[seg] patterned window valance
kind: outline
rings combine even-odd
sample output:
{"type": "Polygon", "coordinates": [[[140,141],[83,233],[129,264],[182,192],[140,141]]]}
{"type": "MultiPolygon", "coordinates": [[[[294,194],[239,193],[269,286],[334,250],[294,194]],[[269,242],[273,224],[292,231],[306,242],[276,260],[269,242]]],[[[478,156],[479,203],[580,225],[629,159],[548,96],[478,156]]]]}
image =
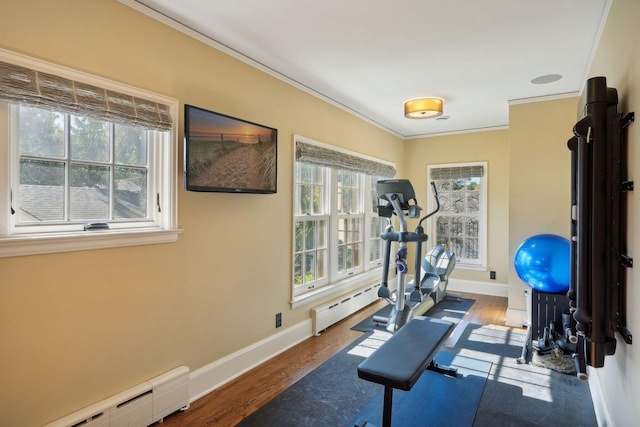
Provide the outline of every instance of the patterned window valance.
{"type": "Polygon", "coordinates": [[[378,161],[346,153],[312,144],[296,141],[296,161],[323,166],[358,172],[373,176],[377,176],[385,178],[393,178],[396,173],[395,166],[378,161]]]}
{"type": "Polygon", "coordinates": [[[446,167],[432,167],[430,174],[430,178],[433,180],[446,180],[468,178],[478,178],[484,176],[484,167],[480,165],[476,165],[472,166],[446,167]]]}
{"type": "Polygon", "coordinates": [[[0,61],[0,100],[15,103],[26,104],[35,107],[53,109],[57,111],[92,117],[132,125],[140,126],[151,129],[170,130],[172,123],[169,106],[155,102],[73,80],[21,66],[0,61]]]}

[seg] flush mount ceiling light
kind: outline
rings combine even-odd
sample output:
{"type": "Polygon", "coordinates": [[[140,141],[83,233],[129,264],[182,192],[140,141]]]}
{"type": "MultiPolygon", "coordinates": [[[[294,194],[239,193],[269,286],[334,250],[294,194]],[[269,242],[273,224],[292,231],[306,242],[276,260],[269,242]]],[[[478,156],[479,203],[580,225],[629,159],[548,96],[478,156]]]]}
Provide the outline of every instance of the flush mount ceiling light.
{"type": "Polygon", "coordinates": [[[563,75],[557,74],[549,74],[547,75],[542,75],[535,78],[531,80],[531,83],[534,84],[538,85],[543,84],[549,84],[557,81],[561,79],[563,75]]]}
{"type": "Polygon", "coordinates": [[[404,109],[405,117],[413,119],[422,119],[438,117],[443,114],[443,99],[432,97],[420,98],[407,101],[404,105],[404,109]]]}

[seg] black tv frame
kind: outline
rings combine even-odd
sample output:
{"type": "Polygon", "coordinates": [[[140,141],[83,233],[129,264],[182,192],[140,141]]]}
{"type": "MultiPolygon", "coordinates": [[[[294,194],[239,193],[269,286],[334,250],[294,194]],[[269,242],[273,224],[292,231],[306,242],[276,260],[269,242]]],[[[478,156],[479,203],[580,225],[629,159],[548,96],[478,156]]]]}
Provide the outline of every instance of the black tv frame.
{"type": "Polygon", "coordinates": [[[277,143],[278,133],[277,129],[191,105],[185,103],[184,110],[184,186],[187,191],[208,192],[243,193],[272,194],[277,192],[277,143]]]}

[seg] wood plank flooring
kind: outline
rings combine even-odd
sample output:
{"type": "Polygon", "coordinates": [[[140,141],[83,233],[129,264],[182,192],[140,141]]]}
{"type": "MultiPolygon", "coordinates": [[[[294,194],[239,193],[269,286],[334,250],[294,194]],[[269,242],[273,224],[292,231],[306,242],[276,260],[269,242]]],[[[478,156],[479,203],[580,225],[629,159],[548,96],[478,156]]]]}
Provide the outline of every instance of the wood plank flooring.
{"type": "MultiPolygon", "coordinates": [[[[308,339],[194,402],[188,410],[176,413],[164,419],[163,427],[185,426],[194,427],[229,427],[235,425],[327,360],[364,333],[349,329],[374,313],[388,303],[380,300],[329,328],[320,335],[308,339]]],[[[508,298],[464,293],[462,297],[475,299],[475,302],[444,346],[453,346],[468,323],[504,325],[508,298]]]]}

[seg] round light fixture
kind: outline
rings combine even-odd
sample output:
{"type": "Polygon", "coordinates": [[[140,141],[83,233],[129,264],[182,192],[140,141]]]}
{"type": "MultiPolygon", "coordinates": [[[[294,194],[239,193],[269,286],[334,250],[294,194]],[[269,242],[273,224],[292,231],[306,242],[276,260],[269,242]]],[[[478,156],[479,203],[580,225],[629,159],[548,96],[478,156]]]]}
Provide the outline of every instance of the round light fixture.
{"type": "Polygon", "coordinates": [[[404,109],[405,117],[413,119],[422,119],[438,117],[443,114],[443,98],[428,97],[426,98],[420,98],[407,101],[404,105],[404,109]]]}
{"type": "Polygon", "coordinates": [[[535,78],[530,81],[532,82],[530,83],[539,85],[542,84],[547,84],[555,82],[561,79],[563,75],[555,74],[549,74],[547,75],[542,75],[535,78]]]}

